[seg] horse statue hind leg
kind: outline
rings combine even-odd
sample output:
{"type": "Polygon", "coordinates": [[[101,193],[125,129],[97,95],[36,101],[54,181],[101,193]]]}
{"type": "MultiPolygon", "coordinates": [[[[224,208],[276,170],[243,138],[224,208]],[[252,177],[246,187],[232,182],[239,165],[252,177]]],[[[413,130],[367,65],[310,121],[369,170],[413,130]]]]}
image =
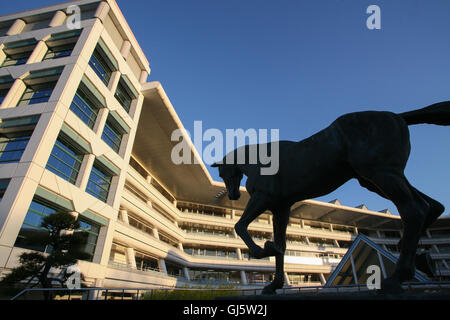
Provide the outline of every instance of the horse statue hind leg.
{"type": "Polygon", "coordinates": [[[268,241],[265,244],[264,249],[266,250],[266,254],[270,256],[275,256],[276,262],[276,267],[274,280],[268,285],[263,289],[262,294],[275,294],[277,289],[282,288],[284,283],[284,257],[286,246],[286,231],[289,221],[290,207],[284,206],[277,206],[273,211],[273,226],[274,242],[268,241]]]}

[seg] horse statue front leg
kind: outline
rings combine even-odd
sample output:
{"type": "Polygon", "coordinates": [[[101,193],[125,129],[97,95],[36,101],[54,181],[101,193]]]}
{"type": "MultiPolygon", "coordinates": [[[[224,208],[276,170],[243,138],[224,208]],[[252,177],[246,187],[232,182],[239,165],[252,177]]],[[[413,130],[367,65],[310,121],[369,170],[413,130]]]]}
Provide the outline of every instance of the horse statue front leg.
{"type": "Polygon", "coordinates": [[[253,194],[250,199],[242,216],[235,226],[235,230],[238,236],[242,239],[249,249],[250,255],[258,259],[263,258],[268,256],[268,252],[269,248],[262,248],[255,243],[251,237],[248,232],[248,225],[253,221],[260,215],[268,208],[268,201],[266,196],[259,192],[253,194]]]}

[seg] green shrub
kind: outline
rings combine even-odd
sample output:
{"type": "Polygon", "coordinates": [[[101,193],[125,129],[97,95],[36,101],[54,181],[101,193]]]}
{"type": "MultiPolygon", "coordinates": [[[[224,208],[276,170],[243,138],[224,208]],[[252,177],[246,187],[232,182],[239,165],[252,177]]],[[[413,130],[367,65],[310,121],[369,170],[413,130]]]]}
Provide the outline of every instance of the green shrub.
{"type": "Polygon", "coordinates": [[[144,300],[213,300],[218,297],[234,296],[238,295],[239,291],[235,287],[234,285],[223,285],[215,286],[208,285],[204,286],[185,286],[172,289],[156,289],[143,295],[142,298],[144,300]],[[196,289],[194,290],[188,290],[190,289],[196,289]]]}

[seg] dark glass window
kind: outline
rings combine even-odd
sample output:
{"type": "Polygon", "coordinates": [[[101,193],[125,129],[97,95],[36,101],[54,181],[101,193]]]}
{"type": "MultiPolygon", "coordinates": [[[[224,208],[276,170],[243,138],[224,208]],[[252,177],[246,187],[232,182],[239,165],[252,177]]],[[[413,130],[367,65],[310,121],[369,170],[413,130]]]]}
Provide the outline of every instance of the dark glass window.
{"type": "Polygon", "coordinates": [[[43,60],[47,60],[65,57],[70,56],[73,50],[74,44],[68,44],[70,45],[65,45],[53,47],[49,47],[47,52],[43,60]]]}
{"type": "Polygon", "coordinates": [[[30,138],[30,135],[24,135],[26,136],[8,137],[0,137],[0,163],[7,163],[16,162],[20,161],[22,155],[25,149],[30,138]]]}
{"type": "Polygon", "coordinates": [[[47,83],[43,83],[32,85],[27,85],[26,89],[20,100],[16,106],[21,106],[40,103],[47,102],[51,95],[56,84],[56,82],[51,82],[47,83]]]}
{"type": "Polygon", "coordinates": [[[54,34],[46,41],[46,43],[48,50],[43,60],[46,60],[60,58],[70,56],[75,46],[81,32],[81,30],[76,30],[54,34]]]}
{"type": "Polygon", "coordinates": [[[15,246],[27,249],[44,252],[50,252],[52,248],[45,246],[30,243],[26,240],[33,237],[34,235],[47,232],[46,230],[40,226],[44,217],[56,212],[57,210],[54,208],[41,202],[36,201],[32,201],[24,221],[20,230],[18,236],[16,240],[15,246]]]}
{"type": "Polygon", "coordinates": [[[94,163],[89,179],[87,186],[86,191],[87,192],[97,198],[105,202],[107,201],[109,190],[112,178],[112,175],[108,173],[96,163],[94,163]]]}
{"type": "Polygon", "coordinates": [[[2,67],[5,67],[17,65],[21,65],[26,63],[31,55],[32,51],[25,51],[27,52],[23,52],[12,54],[6,54],[6,57],[2,65],[2,67]]]}
{"type": "Polygon", "coordinates": [[[109,119],[108,119],[105,125],[105,127],[102,136],[103,141],[105,141],[114,151],[118,152],[120,148],[120,146],[122,139],[122,133],[113,122],[109,119]]]}
{"type": "Polygon", "coordinates": [[[83,159],[84,153],[80,151],[64,139],[60,137],[56,142],[49,158],[46,168],[64,179],[74,184],[75,184],[81,165],[83,159]]]}
{"type": "Polygon", "coordinates": [[[5,98],[8,93],[10,88],[3,88],[5,89],[0,89],[0,105],[4,100],[5,98]]]}
{"type": "Polygon", "coordinates": [[[90,96],[90,94],[87,90],[79,88],[76,93],[71,105],[70,108],[82,121],[92,129],[95,123],[98,113],[99,109],[93,101],[90,96]]]}
{"type": "Polygon", "coordinates": [[[108,61],[106,57],[106,54],[98,47],[97,47],[94,52],[90,59],[89,64],[100,78],[106,86],[107,86],[111,77],[112,72],[114,71],[112,65],[108,61]]]}
{"type": "MultiPolygon", "coordinates": [[[[36,234],[47,232],[47,229],[41,227],[41,225],[43,218],[60,210],[44,201],[34,199],[36,200],[32,201],[16,241],[15,246],[27,249],[44,252],[51,252],[51,246],[45,246],[29,243],[26,238],[31,238],[36,234]]],[[[86,259],[91,262],[94,254],[100,229],[101,226],[88,220],[83,217],[79,217],[80,228],[74,231],[77,232],[87,232],[87,242],[85,246],[84,251],[90,255],[90,258],[86,259]]]]}
{"type": "Polygon", "coordinates": [[[88,220],[82,217],[79,219],[80,227],[77,231],[81,232],[85,232],[87,235],[87,241],[85,245],[84,252],[88,253],[89,255],[88,261],[92,261],[95,251],[98,238],[100,230],[100,225],[99,225],[88,220]]]}
{"type": "Polygon", "coordinates": [[[4,194],[5,193],[10,181],[10,179],[4,179],[0,180],[0,202],[3,198],[4,194]]]}
{"type": "Polygon", "coordinates": [[[116,98],[122,106],[126,111],[128,113],[130,109],[131,103],[133,99],[133,97],[130,91],[127,87],[127,85],[123,79],[124,78],[121,78],[118,84],[115,95],[116,98]]]}

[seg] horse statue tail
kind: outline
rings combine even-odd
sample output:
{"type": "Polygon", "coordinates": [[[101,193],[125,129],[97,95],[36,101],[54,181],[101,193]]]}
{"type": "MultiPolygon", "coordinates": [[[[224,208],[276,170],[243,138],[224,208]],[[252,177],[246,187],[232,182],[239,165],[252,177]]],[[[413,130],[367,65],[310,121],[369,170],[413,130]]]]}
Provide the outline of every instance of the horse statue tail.
{"type": "Polygon", "coordinates": [[[446,101],[433,104],[424,108],[407,112],[398,114],[400,116],[405,120],[408,125],[423,124],[432,124],[446,126],[450,125],[450,101],[446,101]]]}

